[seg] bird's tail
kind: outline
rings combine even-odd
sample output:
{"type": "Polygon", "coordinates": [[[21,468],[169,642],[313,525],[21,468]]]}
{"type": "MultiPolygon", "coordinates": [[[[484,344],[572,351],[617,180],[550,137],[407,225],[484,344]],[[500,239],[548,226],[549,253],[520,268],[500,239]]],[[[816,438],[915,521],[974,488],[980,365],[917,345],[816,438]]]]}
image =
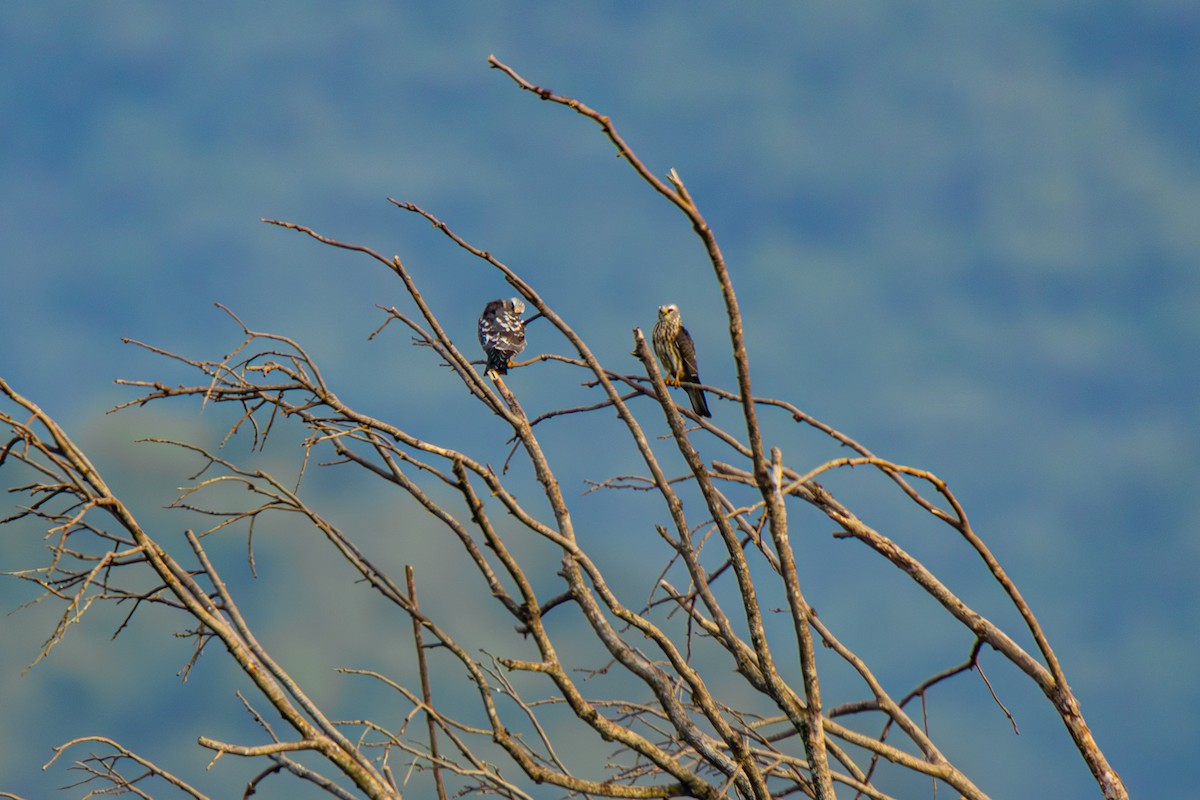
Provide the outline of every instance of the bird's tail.
{"type": "Polygon", "coordinates": [[[494,350],[488,353],[487,365],[484,371],[494,371],[499,374],[504,375],[508,373],[509,354],[507,353],[494,350]]]}
{"type": "Polygon", "coordinates": [[[707,404],[706,398],[703,390],[695,387],[687,387],[686,391],[694,412],[698,415],[704,417],[710,417],[712,416],[707,404]]]}

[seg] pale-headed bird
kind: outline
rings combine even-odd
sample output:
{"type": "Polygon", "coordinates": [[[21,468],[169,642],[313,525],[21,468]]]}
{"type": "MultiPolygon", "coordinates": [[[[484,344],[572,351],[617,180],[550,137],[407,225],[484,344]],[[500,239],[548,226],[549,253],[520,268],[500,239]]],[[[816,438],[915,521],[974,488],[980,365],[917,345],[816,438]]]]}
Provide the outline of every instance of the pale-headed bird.
{"type": "MultiPolygon", "coordinates": [[[[696,384],[700,383],[694,344],[689,332],[683,327],[680,312],[675,304],[659,306],[657,320],[652,332],[652,345],[665,373],[665,382],[671,386],[679,386],[681,382],[696,384]]],[[[703,390],[696,386],[684,387],[693,410],[698,416],[711,417],[703,390]]]]}

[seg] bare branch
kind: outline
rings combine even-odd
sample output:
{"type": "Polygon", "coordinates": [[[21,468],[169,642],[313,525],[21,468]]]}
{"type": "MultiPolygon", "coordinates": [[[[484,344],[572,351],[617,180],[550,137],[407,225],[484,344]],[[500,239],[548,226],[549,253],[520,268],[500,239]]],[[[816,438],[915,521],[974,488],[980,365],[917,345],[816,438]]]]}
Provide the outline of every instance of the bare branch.
{"type": "MultiPolygon", "coordinates": [[[[396,798],[433,789],[439,799],[476,794],[526,800],[543,783],[581,797],[836,798],[835,786],[878,800],[897,796],[888,762],[973,800],[988,797],[972,780],[969,760],[952,763],[934,735],[929,698],[974,669],[989,692],[977,691],[980,710],[1015,722],[979,663],[985,644],[1043,691],[1108,800],[1129,797],[1092,737],[1044,629],[941,476],[885,459],[787,401],[753,395],[749,347],[729,268],[698,203],[674,169],[657,178],[601,111],[531,83],[493,56],[488,63],[521,89],[590,120],[644,183],[678,210],[701,242],[725,308],[737,387],[700,386],[741,413],[725,427],[675,403],[641,329],[633,328],[633,372],[603,364],[572,323],[573,305],[555,308],[518,272],[414,202],[388,199],[513,287],[543,322],[536,333],[558,343],[518,365],[541,378],[536,399],[495,371],[480,372],[478,352],[457,343],[401,259],[282,220],[262,220],[385,266],[408,296],[399,306],[376,306],[383,316],[370,339],[397,323],[416,354],[413,380],[454,380],[455,414],[485,414],[503,427],[498,441],[477,442],[427,435],[403,405],[375,418],[337,394],[309,352],[295,338],[254,329],[226,305],[217,305],[242,337],[230,352],[208,358],[187,356],[131,339],[124,341],[190,372],[189,383],[119,379],[135,395],[112,412],[170,400],[229,412],[211,444],[145,436],[141,441],[174,447],[199,464],[168,506],[185,535],[147,529],[56,421],[0,378],[0,469],[19,471],[16,503],[0,523],[36,523],[45,532],[40,559],[6,573],[35,586],[57,613],[34,666],[99,604],[125,603],[116,635],[140,621],[137,609],[152,606],[170,612],[192,652],[179,674],[186,680],[204,650],[237,666],[251,687],[237,695],[259,731],[251,742],[196,735],[216,765],[226,755],[258,761],[244,797],[273,781],[303,781],[334,797],[396,798]],[[257,575],[262,523],[270,518],[315,532],[321,558],[350,568],[294,577],[325,583],[347,574],[412,632],[413,665],[337,669],[337,677],[389,702],[338,714],[339,701],[311,694],[263,643],[237,589],[216,568],[244,545],[249,574],[257,575]],[[829,603],[858,599],[800,583],[816,551],[790,528],[796,512],[833,521],[834,536],[863,543],[814,568],[847,569],[878,554],[936,601],[929,613],[961,624],[965,638],[953,651],[921,653],[929,665],[905,696],[891,694],[888,666],[854,651],[814,610],[806,591],[829,603]],[[974,579],[996,585],[1018,613],[1013,632],[979,614],[897,541],[867,523],[831,488],[860,476],[884,477],[884,489],[914,507],[950,548],[966,543],[974,579]],[[316,499],[328,470],[348,471],[401,502],[401,514],[436,523],[432,551],[461,549],[467,569],[423,578],[420,604],[411,565],[401,579],[373,539],[325,515],[316,499]],[[601,446],[633,458],[606,477],[562,453],[601,446]],[[286,478],[265,468],[266,443],[288,438],[297,448],[286,478]],[[850,455],[820,461],[791,436],[810,429],[850,455]],[[474,585],[486,599],[478,606],[465,606],[469,592],[438,593],[438,583],[474,585]],[[224,449],[235,441],[250,445],[244,459],[224,449]],[[583,423],[608,424],[598,440],[583,423]],[[1016,642],[1027,634],[1036,646],[1028,652],[1016,642]],[[818,674],[817,642],[828,651],[818,674]]],[[[158,781],[193,799],[206,795],[106,737],[83,737],[56,748],[50,767],[70,748],[95,743],[106,749],[75,762],[92,794],[149,796],[158,781]]]]}

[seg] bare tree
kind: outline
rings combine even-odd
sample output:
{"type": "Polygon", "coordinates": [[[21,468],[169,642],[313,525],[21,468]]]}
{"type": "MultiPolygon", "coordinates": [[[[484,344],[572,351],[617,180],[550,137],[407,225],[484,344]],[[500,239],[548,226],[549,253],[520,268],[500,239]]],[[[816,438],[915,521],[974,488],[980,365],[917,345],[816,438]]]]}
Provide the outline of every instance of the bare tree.
{"type": "MultiPolygon", "coordinates": [[[[183,536],[149,530],[54,419],[0,378],[3,422],[12,432],[0,451],[0,466],[33,472],[18,490],[27,498],[5,521],[39,519],[47,529],[47,561],[15,572],[64,606],[40,660],[95,603],[160,606],[175,611],[195,646],[191,662],[223,648],[254,686],[242,702],[262,731],[258,742],[233,743],[200,735],[199,744],[215,755],[256,759],[262,766],[245,796],[272,777],[301,779],[336,797],[399,798],[406,785],[395,764],[426,773],[440,798],[473,793],[525,799],[542,783],[562,794],[601,797],[890,797],[887,775],[909,770],[972,800],[987,796],[932,738],[921,713],[927,696],[951,680],[982,673],[981,654],[991,651],[1038,687],[1063,723],[1106,799],[1129,796],[1090,733],[1046,634],[943,480],[929,472],[889,462],[789,402],[754,395],[742,315],[721,248],[677,172],[660,179],[640,161],[606,115],[534,85],[493,57],[488,62],[521,89],[592,120],[644,183],[678,210],[700,238],[724,302],[737,385],[733,392],[706,385],[702,389],[738,411],[736,427],[724,428],[676,403],[641,329],[632,330],[634,374],[606,367],[566,319],[517,273],[418,205],[392,200],[495,271],[555,330],[568,355],[540,355],[516,367],[552,360],[596,395],[593,402],[529,417],[501,374],[479,371],[474,344],[455,343],[399,258],[335,240],[299,224],[263,220],[378,261],[402,283],[416,312],[383,307],[384,323],[406,325],[432,372],[449,369],[481,411],[500,418],[513,437],[509,460],[499,471],[471,452],[420,438],[399,422],[372,417],[341,401],[304,348],[290,337],[251,330],[229,311],[245,338],[232,354],[199,360],[134,342],[195,372],[194,384],[118,381],[139,391],[123,408],[177,397],[238,410],[223,442],[245,436],[256,446],[294,420],[305,429],[300,479],[320,457],[401,491],[449,533],[512,628],[503,654],[484,653],[456,633],[456,611],[419,604],[416,574],[389,575],[356,540],[309,504],[298,480],[284,480],[192,442],[168,442],[195,455],[203,467],[173,504],[214,521],[208,529],[183,536]],[[231,534],[279,513],[306,521],[378,596],[411,621],[417,679],[411,686],[383,672],[346,668],[347,680],[369,678],[411,709],[402,717],[336,720],[260,642],[212,559],[215,548],[242,547],[231,534]],[[924,591],[963,632],[961,652],[928,654],[928,676],[901,696],[888,691],[871,667],[813,612],[796,562],[805,552],[788,525],[799,509],[822,516],[866,558],[881,557],[924,591]],[[650,596],[602,570],[593,544],[577,531],[572,499],[538,435],[544,428],[615,413],[620,433],[637,450],[641,473],[597,478],[588,489],[619,508],[631,498],[656,497],[663,524],[636,518],[666,556],[650,596]],[[971,607],[899,543],[865,522],[817,479],[850,470],[884,476],[897,494],[964,544],[1014,608],[1023,630],[1007,632],[971,607]],[[764,437],[761,421],[767,414],[818,433],[851,454],[821,463],[790,464],[764,437]],[[450,659],[474,686],[474,711],[469,719],[441,699],[444,672],[427,661],[450,659]],[[532,574],[527,547],[516,544],[512,526],[562,559],[550,597],[546,574],[532,574]],[[821,694],[829,672],[857,683],[859,699],[830,706],[821,694]],[[600,649],[575,652],[551,622],[565,616],[600,649]],[[209,506],[205,496],[234,484],[254,499],[247,507],[209,506]],[[536,480],[536,498],[512,490],[509,464],[527,464],[536,480]],[[563,752],[568,734],[604,758],[581,767],[563,752]],[[645,426],[664,418],[671,435],[655,440],[645,426]],[[681,476],[667,471],[679,458],[687,469],[681,476]]],[[[86,748],[74,765],[93,785],[149,797],[156,787],[199,799],[205,792],[109,738],[90,735],[61,745],[54,757],[86,748]]],[[[983,708],[1008,713],[994,692],[983,708]]]]}

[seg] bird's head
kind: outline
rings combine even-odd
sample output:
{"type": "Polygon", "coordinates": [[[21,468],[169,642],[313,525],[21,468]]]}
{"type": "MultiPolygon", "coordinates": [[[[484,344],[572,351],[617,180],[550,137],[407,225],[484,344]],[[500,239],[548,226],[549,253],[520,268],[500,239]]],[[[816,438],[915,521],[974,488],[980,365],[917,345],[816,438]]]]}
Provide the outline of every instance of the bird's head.
{"type": "Polygon", "coordinates": [[[660,318],[664,318],[669,316],[672,314],[678,314],[679,312],[678,305],[673,304],[659,306],[658,311],[660,318]]]}
{"type": "Polygon", "coordinates": [[[517,315],[523,314],[525,310],[525,303],[518,297],[511,297],[505,304],[508,311],[517,315]]]}

